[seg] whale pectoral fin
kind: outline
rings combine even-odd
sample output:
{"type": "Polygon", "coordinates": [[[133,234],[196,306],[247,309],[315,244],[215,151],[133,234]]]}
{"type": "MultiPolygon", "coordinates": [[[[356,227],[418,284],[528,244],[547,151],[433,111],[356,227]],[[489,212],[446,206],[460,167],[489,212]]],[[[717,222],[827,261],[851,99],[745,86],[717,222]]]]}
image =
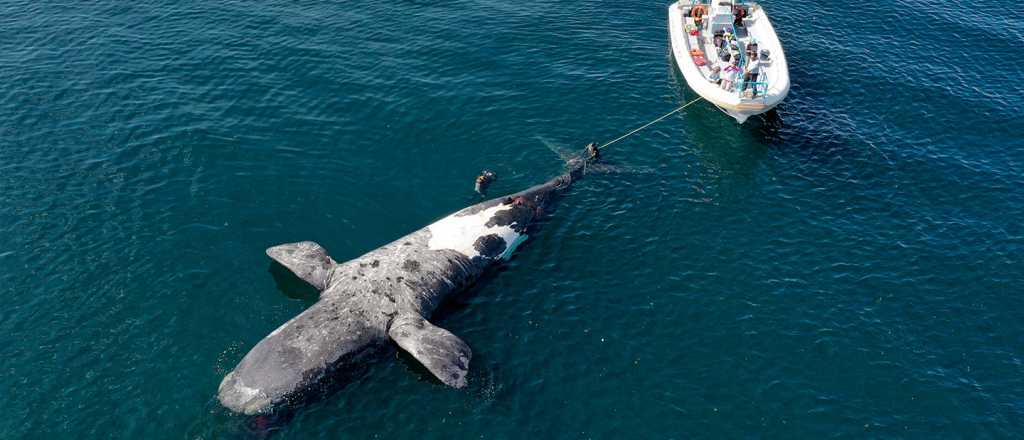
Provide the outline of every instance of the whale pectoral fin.
{"type": "Polygon", "coordinates": [[[435,326],[416,314],[405,313],[398,316],[393,320],[388,332],[389,336],[404,350],[410,354],[446,385],[456,388],[463,388],[467,382],[468,367],[472,354],[467,344],[453,334],[444,329],[435,326]]]}
{"type": "Polygon", "coordinates": [[[331,271],[336,264],[327,254],[324,248],[312,241],[284,244],[268,248],[266,252],[268,256],[290,270],[300,278],[322,291],[327,287],[331,271]]]}

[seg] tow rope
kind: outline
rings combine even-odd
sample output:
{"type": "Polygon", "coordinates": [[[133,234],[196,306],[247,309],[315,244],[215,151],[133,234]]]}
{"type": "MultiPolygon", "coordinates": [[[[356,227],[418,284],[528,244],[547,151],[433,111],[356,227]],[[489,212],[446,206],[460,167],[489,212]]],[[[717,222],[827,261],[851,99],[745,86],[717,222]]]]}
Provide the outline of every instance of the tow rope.
{"type": "Polygon", "coordinates": [[[654,120],[619,137],[596,148],[600,150],[624,139],[654,124],[663,120],[672,115],[681,111],[691,105],[702,99],[701,96],[668,113],[654,120]]]}

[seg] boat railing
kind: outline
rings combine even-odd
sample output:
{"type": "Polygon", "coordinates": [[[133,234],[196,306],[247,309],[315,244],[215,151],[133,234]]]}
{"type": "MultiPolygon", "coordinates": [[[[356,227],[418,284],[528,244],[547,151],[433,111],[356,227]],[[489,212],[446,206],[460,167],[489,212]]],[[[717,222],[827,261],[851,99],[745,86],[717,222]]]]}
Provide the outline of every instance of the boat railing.
{"type": "MultiPolygon", "coordinates": [[[[742,69],[745,68],[746,63],[746,59],[744,51],[740,50],[738,53],[739,62],[738,66],[742,69]]],[[[734,41],[738,41],[738,36],[737,30],[734,24],[731,27],[731,33],[733,37],[734,41]]],[[[738,42],[737,47],[738,49],[738,42]]]]}
{"type": "MultiPolygon", "coordinates": [[[[740,69],[737,80],[734,82],[735,92],[741,99],[744,96],[747,88],[751,87],[755,96],[760,97],[763,101],[767,99],[768,82],[767,73],[762,70],[759,74],[758,81],[752,82],[748,82],[744,80],[747,61],[744,51],[738,51],[738,66],[740,69]]],[[[711,4],[714,0],[707,1],[701,0],[690,0],[690,5],[693,6],[700,4],[711,4]]],[[[753,1],[741,0],[732,0],[733,4],[749,5],[754,3],[753,1]]],[[[729,24],[734,40],[738,34],[735,24],[729,24]]]]}
{"type": "MultiPolygon", "coordinates": [[[[748,82],[744,80],[747,61],[745,54],[745,50],[740,50],[737,55],[739,60],[738,66],[741,70],[734,84],[737,94],[742,98],[748,86],[752,86],[754,95],[760,95],[763,101],[767,99],[768,81],[767,73],[762,68],[758,76],[758,81],[754,82],[748,82]]],[[[731,32],[734,37],[738,35],[735,23],[731,27],[731,32]]]]}
{"type": "Polygon", "coordinates": [[[759,98],[763,102],[767,100],[768,84],[767,74],[763,72],[759,74],[758,81],[749,82],[740,77],[734,84],[736,94],[742,99],[744,98],[746,91],[748,87],[752,89],[754,97],[750,99],[755,100],[759,98]]]}

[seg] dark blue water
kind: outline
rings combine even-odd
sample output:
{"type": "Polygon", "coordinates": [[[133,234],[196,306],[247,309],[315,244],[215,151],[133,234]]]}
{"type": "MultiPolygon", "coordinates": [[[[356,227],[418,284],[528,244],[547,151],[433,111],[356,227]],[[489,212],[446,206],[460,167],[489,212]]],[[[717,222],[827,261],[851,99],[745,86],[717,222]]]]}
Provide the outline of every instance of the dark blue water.
{"type": "MultiPolygon", "coordinates": [[[[448,390],[407,358],[385,359],[331,398],[304,408],[276,430],[276,438],[1012,438],[1024,435],[1024,135],[1020,51],[1024,35],[1024,14],[1015,2],[900,1],[877,5],[796,0],[765,3],[787,51],[794,88],[778,112],[740,126],[704,102],[606,150],[607,158],[634,172],[591,176],[572,191],[556,213],[507,265],[444,309],[437,323],[463,338],[474,350],[469,388],[448,390]]],[[[474,201],[472,178],[484,167],[500,173],[493,192],[510,192],[547,179],[562,168],[555,150],[608,140],[693,98],[669,57],[665,4],[630,2],[485,1],[213,2],[14,2],[0,3],[0,393],[0,438],[228,438],[249,436],[250,425],[220,408],[214,396],[220,380],[258,340],[316,300],[315,292],[277,273],[262,251],[281,242],[316,239],[339,261],[360,255],[474,201]]]]}

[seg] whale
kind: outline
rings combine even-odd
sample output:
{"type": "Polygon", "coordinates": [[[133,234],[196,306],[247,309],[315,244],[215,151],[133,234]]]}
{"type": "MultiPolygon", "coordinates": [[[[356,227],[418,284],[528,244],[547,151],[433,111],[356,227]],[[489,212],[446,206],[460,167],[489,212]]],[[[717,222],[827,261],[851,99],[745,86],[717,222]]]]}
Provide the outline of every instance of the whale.
{"type": "Polygon", "coordinates": [[[466,289],[489,270],[507,260],[536,227],[537,222],[552,210],[557,199],[586,173],[587,165],[595,159],[585,153],[567,160],[565,172],[529,189],[468,206],[394,241],[344,263],[335,262],[321,245],[308,241],[278,245],[268,248],[265,254],[320,292],[318,301],[259,341],[221,381],[217,397],[223,406],[236,413],[247,415],[267,414],[283,407],[296,407],[313,395],[323,395],[327,383],[347,372],[356,371],[398,349],[408,353],[442,383],[453,388],[465,388],[472,354],[470,347],[457,336],[429,321],[432,315],[445,300],[466,289]]]}

